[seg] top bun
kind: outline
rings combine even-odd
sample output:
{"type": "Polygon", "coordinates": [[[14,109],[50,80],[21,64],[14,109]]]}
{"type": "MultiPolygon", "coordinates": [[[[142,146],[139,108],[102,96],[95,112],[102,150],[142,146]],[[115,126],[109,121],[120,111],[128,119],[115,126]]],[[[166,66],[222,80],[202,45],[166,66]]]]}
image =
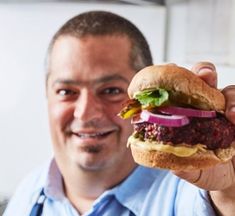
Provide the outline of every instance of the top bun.
{"type": "Polygon", "coordinates": [[[180,67],[174,64],[167,64],[163,65],[157,65],[149,66],[143,69],[136,74],[133,78],[128,88],[128,94],[130,98],[135,98],[135,94],[145,89],[156,88],[161,88],[170,91],[174,91],[182,94],[189,97],[198,102],[198,108],[205,108],[204,103],[209,110],[215,110],[219,112],[223,112],[225,108],[225,99],[222,93],[217,89],[211,87],[204,81],[192,72],[186,69],[187,68],[180,67]]]}

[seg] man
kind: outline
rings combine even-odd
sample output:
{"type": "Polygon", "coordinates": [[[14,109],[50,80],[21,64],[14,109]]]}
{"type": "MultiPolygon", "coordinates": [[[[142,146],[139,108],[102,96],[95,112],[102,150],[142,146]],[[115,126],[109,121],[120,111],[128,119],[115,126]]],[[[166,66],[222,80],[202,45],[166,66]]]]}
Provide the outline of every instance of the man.
{"type": "MultiPolygon", "coordinates": [[[[128,21],[116,15],[106,12],[87,12],[71,19],[56,33],[49,47],[47,63],[47,93],[50,127],[54,152],[54,159],[40,169],[31,174],[20,186],[10,203],[4,215],[8,216],[17,215],[23,216],[34,215],[54,215],[159,215],[188,215],[215,215],[215,211],[231,216],[235,212],[234,201],[235,183],[233,161],[206,171],[190,172],[179,172],[175,174],[188,180],[185,181],[165,170],[151,169],[136,165],[133,160],[130,151],[126,146],[127,138],[133,132],[129,121],[120,119],[117,115],[122,105],[128,98],[126,91],[129,83],[135,72],[144,67],[153,64],[148,44],[139,30],[128,21]],[[209,197],[208,190],[216,190],[211,192],[209,197]],[[198,185],[200,189],[192,184],[198,185]]],[[[199,63],[192,69],[196,72],[211,85],[215,87],[216,77],[214,65],[207,63],[199,63]]],[[[227,100],[227,117],[235,124],[235,114],[234,110],[235,98],[235,89],[233,85],[223,90],[227,100]]]]}

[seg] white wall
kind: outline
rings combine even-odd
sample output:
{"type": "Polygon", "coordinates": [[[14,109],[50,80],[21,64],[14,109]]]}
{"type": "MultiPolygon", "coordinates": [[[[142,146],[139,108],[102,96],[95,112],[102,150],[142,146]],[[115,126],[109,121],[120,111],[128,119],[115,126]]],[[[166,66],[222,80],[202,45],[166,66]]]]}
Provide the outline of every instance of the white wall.
{"type": "Polygon", "coordinates": [[[235,16],[234,12],[235,8],[235,0],[181,0],[174,4],[175,0],[168,0],[168,24],[167,28],[168,36],[167,38],[166,61],[171,62],[176,62],[177,64],[186,66],[190,69],[193,64],[199,61],[211,61],[217,66],[218,78],[218,87],[221,88],[231,84],[235,84],[235,39],[234,41],[235,33],[235,16]]]}
{"type": "Polygon", "coordinates": [[[162,7],[139,7],[123,5],[98,4],[58,3],[45,3],[37,4],[0,4],[0,105],[0,193],[11,195],[20,179],[30,170],[34,167],[38,165],[52,154],[47,121],[46,101],[44,87],[44,70],[43,66],[45,53],[50,39],[57,29],[68,19],[80,12],[92,9],[107,9],[118,13],[132,20],[144,33],[150,44],[155,62],[163,62],[164,48],[165,9],[162,7]]]}
{"type": "MultiPolygon", "coordinates": [[[[46,102],[44,88],[44,69],[43,67],[46,50],[50,39],[57,29],[68,19],[82,11],[93,9],[106,9],[120,14],[132,20],[144,33],[151,46],[155,63],[163,62],[165,60],[190,67],[197,61],[202,60],[210,60],[216,63],[219,74],[219,87],[222,88],[227,85],[235,83],[235,40],[233,39],[235,35],[235,16],[233,12],[230,18],[229,28],[223,28],[231,34],[226,38],[232,38],[228,47],[222,47],[222,50],[227,50],[225,58],[221,58],[217,61],[213,52],[206,56],[202,52],[199,56],[192,55],[190,58],[190,46],[186,45],[191,41],[197,46],[200,42],[199,38],[195,37],[188,33],[188,28],[193,29],[196,27],[189,25],[198,21],[189,16],[202,13],[199,7],[209,7],[212,2],[217,3],[221,0],[212,1],[214,0],[168,0],[170,5],[167,16],[167,26],[166,25],[166,12],[164,7],[153,7],[101,4],[56,3],[26,4],[4,4],[0,3],[0,118],[0,193],[11,195],[20,179],[30,170],[52,155],[47,119],[46,102]],[[197,7],[196,13],[190,13],[195,3],[197,7]],[[165,36],[167,37],[167,45],[166,54],[164,51],[165,36]],[[168,34],[165,35],[165,26],[168,28],[168,34]],[[199,6],[196,2],[200,2],[199,6]]],[[[222,0],[229,13],[235,9],[234,0],[222,0]],[[233,2],[232,6],[228,7],[227,3],[231,4],[233,2]]],[[[211,33],[208,28],[208,31],[202,31],[205,36],[201,39],[208,38],[211,33]]],[[[227,46],[226,40],[221,42],[227,46]]]]}

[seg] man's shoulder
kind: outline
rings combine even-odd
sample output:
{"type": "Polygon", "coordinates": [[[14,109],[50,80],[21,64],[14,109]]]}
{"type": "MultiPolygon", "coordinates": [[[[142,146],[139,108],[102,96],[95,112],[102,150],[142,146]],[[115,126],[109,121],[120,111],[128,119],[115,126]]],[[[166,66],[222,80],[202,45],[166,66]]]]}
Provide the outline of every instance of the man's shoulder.
{"type": "Polygon", "coordinates": [[[22,212],[27,212],[31,207],[38,195],[40,191],[45,184],[46,183],[48,166],[49,166],[49,161],[46,162],[30,171],[22,180],[17,187],[17,188],[12,197],[11,197],[7,207],[6,212],[4,212],[4,216],[7,215],[12,215],[16,210],[22,212]]]}
{"type": "Polygon", "coordinates": [[[23,179],[20,183],[18,187],[18,189],[23,188],[23,189],[28,188],[28,189],[31,188],[37,190],[37,188],[39,188],[43,187],[46,181],[48,172],[48,168],[50,163],[51,162],[47,161],[45,162],[39,166],[36,167],[29,172],[23,179]]]}

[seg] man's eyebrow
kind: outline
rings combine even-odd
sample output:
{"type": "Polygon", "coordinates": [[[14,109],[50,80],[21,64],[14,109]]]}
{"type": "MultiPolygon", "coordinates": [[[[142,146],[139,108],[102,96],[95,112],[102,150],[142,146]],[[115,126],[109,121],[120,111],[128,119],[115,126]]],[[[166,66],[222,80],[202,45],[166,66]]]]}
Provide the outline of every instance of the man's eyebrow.
{"type": "Polygon", "coordinates": [[[119,75],[120,74],[113,74],[115,75],[110,75],[106,76],[96,79],[89,81],[81,81],[70,79],[58,79],[53,82],[53,85],[57,84],[74,85],[84,85],[89,84],[87,83],[94,84],[105,83],[113,81],[123,81],[128,84],[129,84],[129,80],[124,77],[119,75]]]}
{"type": "Polygon", "coordinates": [[[103,83],[113,81],[123,81],[129,84],[129,80],[124,77],[119,75],[120,74],[116,74],[112,75],[106,76],[100,78],[96,80],[95,79],[95,83],[103,83]]]}

